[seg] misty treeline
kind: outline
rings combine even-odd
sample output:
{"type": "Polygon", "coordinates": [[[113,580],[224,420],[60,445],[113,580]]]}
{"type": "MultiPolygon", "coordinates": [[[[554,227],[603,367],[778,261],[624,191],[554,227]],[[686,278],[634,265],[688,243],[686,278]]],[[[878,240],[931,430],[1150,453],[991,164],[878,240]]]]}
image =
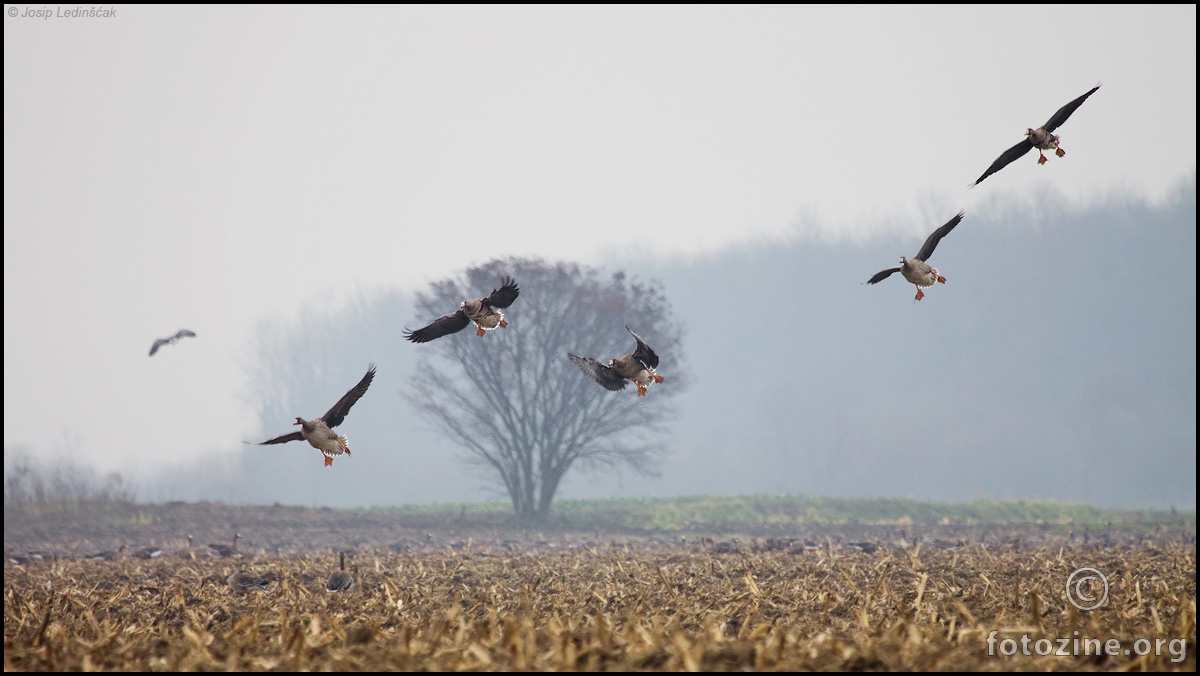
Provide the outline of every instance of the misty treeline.
{"type": "Polygon", "coordinates": [[[49,461],[39,461],[24,451],[6,449],[4,459],[4,504],[6,509],[36,506],[40,508],[58,508],[68,510],[97,502],[133,502],[136,493],[119,472],[112,472],[102,475],[92,468],[80,464],[68,455],[49,461]]]}

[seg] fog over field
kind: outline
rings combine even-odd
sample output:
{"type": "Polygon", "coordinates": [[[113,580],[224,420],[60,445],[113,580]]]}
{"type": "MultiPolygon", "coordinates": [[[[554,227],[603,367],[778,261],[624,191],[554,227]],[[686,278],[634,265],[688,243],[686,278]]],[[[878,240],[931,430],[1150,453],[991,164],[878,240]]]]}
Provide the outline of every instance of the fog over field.
{"type": "MultiPolygon", "coordinates": [[[[966,501],[978,498],[1043,498],[1113,507],[1195,506],[1196,304],[1195,190],[1193,177],[1162,208],[1113,197],[1081,209],[1059,207],[1049,191],[1024,204],[1016,196],[968,216],[939,246],[934,262],[948,279],[915,303],[913,287],[897,276],[871,287],[864,280],[902,255],[912,255],[940,216],[911,234],[862,243],[825,243],[804,237],[760,243],[693,260],[663,261],[627,258],[630,273],[661,280],[685,330],[683,355],[662,354],[659,372],[667,378],[639,403],[650,407],[682,371],[689,376],[658,478],[602,471],[569,476],[559,497],[718,495],[776,493],[966,501]]],[[[435,434],[402,398],[422,347],[401,340],[402,328],[415,322],[408,291],[396,289],[302,323],[263,325],[259,352],[246,362],[270,365],[246,375],[280,396],[262,412],[263,438],[287,431],[292,417],[319,415],[358,378],[369,360],[380,365],[375,383],[341,428],[353,442],[355,454],[326,470],[308,444],[247,448],[140,481],[139,494],[146,498],[342,506],[502,499],[483,470],[464,472],[461,450],[435,434]]],[[[622,326],[610,332],[613,356],[628,347],[622,326]]],[[[508,311],[512,331],[521,331],[520,301],[508,311]]],[[[476,340],[466,332],[446,339],[476,340]]]]}
{"type": "MultiPolygon", "coordinates": [[[[133,5],[77,16],[12,4],[4,28],[4,446],[6,481],[33,469],[67,495],[82,482],[141,499],[336,506],[508,499],[497,482],[415,413],[409,394],[419,357],[469,339],[484,347],[533,333],[535,301],[553,296],[531,274],[508,313],[512,326],[477,340],[467,332],[415,346],[401,335],[433,319],[415,308],[416,295],[498,258],[567,263],[659,283],[674,312],[660,343],[664,383],[629,401],[669,422],[662,437],[623,428],[608,439],[665,449],[655,476],[609,471],[567,474],[558,497],[780,493],[952,500],[1035,497],[1116,507],[1195,505],[1195,331],[1196,5],[1042,5],[1032,12],[1004,6],[559,6],[248,7],[133,5]],[[330,467],[303,441],[269,448],[243,445],[291,432],[293,418],[321,416],[373,364],[379,374],[340,428],[355,450],[330,467]],[[917,253],[927,235],[962,209],[966,216],[931,258],[947,280],[914,302],[915,289],[897,276],[866,286],[871,275],[917,253]],[[1099,87],[1057,130],[1065,156],[1027,154],[968,189],[995,159],[1069,102],[1099,87]],[[148,354],[153,344],[182,330],[195,333],[148,354]]],[[[657,323],[618,317],[577,349],[603,361],[633,349],[625,324],[654,342],[657,323]]],[[[559,377],[584,378],[563,355],[559,377]]]]}

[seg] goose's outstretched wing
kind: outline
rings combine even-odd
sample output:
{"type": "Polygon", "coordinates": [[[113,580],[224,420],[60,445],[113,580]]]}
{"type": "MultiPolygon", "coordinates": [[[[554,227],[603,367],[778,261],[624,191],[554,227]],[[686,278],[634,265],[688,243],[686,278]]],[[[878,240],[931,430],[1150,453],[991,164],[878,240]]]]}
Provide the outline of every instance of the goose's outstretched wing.
{"type": "Polygon", "coordinates": [[[1032,149],[1035,146],[1027,136],[1025,139],[1008,149],[992,163],[989,167],[972,185],[977,185],[991,175],[996,173],[1012,162],[1018,159],[1032,149]]]}
{"type": "Polygon", "coordinates": [[[157,339],[153,344],[149,351],[149,356],[154,356],[158,350],[162,345],[170,344],[171,341],[167,339],[157,339]]]}
{"type": "Polygon", "coordinates": [[[634,332],[626,325],[626,329],[634,337],[637,346],[632,356],[646,367],[653,369],[657,368],[659,362],[659,358],[643,339],[634,332]]]}
{"type": "Polygon", "coordinates": [[[960,211],[956,216],[942,226],[935,230],[927,239],[918,253],[915,259],[927,262],[932,255],[937,245],[941,239],[957,226],[964,216],[964,212],[960,211]]]}
{"type": "Polygon", "coordinates": [[[895,267],[893,268],[886,269],[877,273],[866,282],[868,284],[875,284],[887,278],[894,273],[898,272],[902,269],[899,267],[895,267]]]}
{"type": "Polygon", "coordinates": [[[610,367],[602,364],[593,358],[586,358],[567,353],[570,360],[575,363],[582,372],[593,379],[608,390],[617,391],[624,389],[626,385],[626,380],[610,367]]]}
{"type": "Polygon", "coordinates": [[[189,330],[185,329],[181,329],[173,336],[177,340],[186,337],[195,337],[196,335],[195,333],[189,330]]]}
{"type": "Polygon", "coordinates": [[[1043,127],[1047,132],[1052,132],[1067,121],[1067,120],[1080,105],[1089,97],[1099,89],[1101,85],[1097,85],[1086,93],[1065,105],[1057,111],[1047,122],[1043,127]]]}
{"type": "Polygon", "coordinates": [[[330,428],[336,427],[342,423],[353,405],[365,394],[375,375],[376,369],[375,364],[370,364],[368,370],[361,380],[338,401],[321,419],[330,428]]]}
{"type": "Polygon", "coordinates": [[[492,291],[486,298],[482,299],[484,303],[493,308],[506,308],[512,304],[519,295],[519,289],[515,281],[509,277],[502,277],[501,282],[501,287],[492,291]]]}
{"type": "Polygon", "coordinates": [[[425,343],[440,337],[458,332],[465,328],[469,323],[469,319],[462,309],[453,313],[439,317],[428,325],[415,331],[405,331],[404,336],[407,340],[416,343],[425,343]]]}
{"type": "Polygon", "coordinates": [[[303,440],[303,436],[300,431],[290,432],[262,442],[258,442],[256,445],[267,445],[287,443],[293,441],[299,441],[303,440]]]}

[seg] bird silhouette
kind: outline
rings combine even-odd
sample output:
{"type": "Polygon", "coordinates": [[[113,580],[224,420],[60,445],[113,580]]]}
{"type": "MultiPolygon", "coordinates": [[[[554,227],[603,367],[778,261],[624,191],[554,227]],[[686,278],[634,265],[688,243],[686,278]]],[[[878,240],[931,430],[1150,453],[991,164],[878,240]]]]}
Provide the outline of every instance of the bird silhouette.
{"type": "Polygon", "coordinates": [[[149,351],[149,356],[154,356],[161,346],[166,345],[173,345],[178,342],[181,338],[188,337],[196,337],[195,333],[186,329],[181,329],[175,334],[167,338],[160,338],[155,341],[149,351]]]}

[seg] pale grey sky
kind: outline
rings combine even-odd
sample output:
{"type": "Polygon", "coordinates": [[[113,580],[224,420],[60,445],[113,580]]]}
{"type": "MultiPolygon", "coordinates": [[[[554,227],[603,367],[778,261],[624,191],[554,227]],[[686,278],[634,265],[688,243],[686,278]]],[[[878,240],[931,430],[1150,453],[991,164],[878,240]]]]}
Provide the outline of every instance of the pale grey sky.
{"type": "MultiPolygon", "coordinates": [[[[864,240],[895,229],[912,236],[911,255],[931,228],[962,207],[974,216],[995,208],[995,195],[1048,187],[1077,203],[1115,192],[1155,202],[1196,167],[1196,6],[764,8],[718,7],[399,7],[122,7],[110,18],[26,17],[26,10],[57,5],[4,5],[5,446],[48,457],[66,448],[102,470],[154,467],[208,455],[216,462],[241,441],[284,430],[260,430],[245,371],[260,322],[331,310],[355,295],[397,286],[412,289],[498,255],[537,255],[605,264],[605,252],[636,250],[649,257],[693,256],[764,236],[864,240]],[[970,191],[965,187],[1024,132],[1100,81],[1105,85],[1059,130],[1067,155],[1039,167],[1030,154],[970,191]],[[147,358],[150,343],[181,328],[199,334],[147,358]]],[[[869,261],[868,272],[891,261],[869,261]]]]}

